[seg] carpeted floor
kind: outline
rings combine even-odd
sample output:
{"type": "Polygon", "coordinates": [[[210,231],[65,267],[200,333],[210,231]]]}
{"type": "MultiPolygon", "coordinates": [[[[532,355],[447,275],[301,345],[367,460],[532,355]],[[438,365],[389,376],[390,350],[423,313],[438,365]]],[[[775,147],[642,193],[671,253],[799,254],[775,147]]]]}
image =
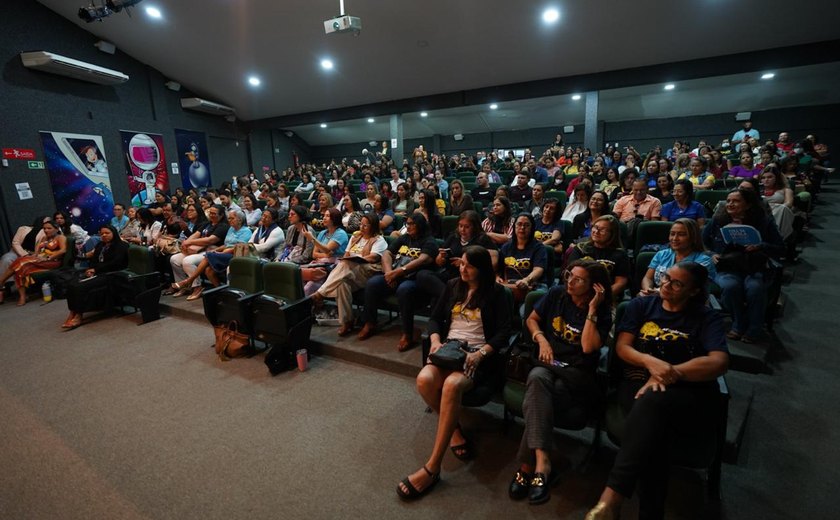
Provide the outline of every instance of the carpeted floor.
{"type": "MultiPolygon", "coordinates": [[[[260,358],[218,362],[209,347],[213,334],[208,326],[171,317],[138,328],[135,316],[100,320],[68,333],[58,330],[67,310],[61,303],[0,306],[0,444],[0,519],[199,518],[501,518],[510,516],[581,518],[599,494],[613,455],[606,449],[586,471],[576,468],[587,448],[579,438],[559,436],[556,464],[564,471],[550,503],[539,508],[512,502],[505,495],[522,426],[502,432],[499,405],[466,412],[463,423],[478,440],[480,458],[466,465],[447,455],[441,485],[419,503],[402,504],[393,490],[398,481],[426,461],[436,424],[415,392],[412,379],[325,357],[314,359],[309,372],[269,376],[260,358]]],[[[738,465],[724,465],[722,507],[705,504],[695,475],[674,472],[668,518],[833,518],[833,488],[840,479],[838,381],[840,354],[830,332],[837,319],[836,290],[840,277],[835,258],[840,248],[840,222],[834,193],[826,193],[813,226],[814,243],[807,248],[792,283],[783,290],[789,296],[784,323],[778,330],[784,346],[774,354],[772,375],[755,376],[756,395],[738,465]]],[[[626,518],[636,517],[632,502],[624,509],[626,518]]]]}

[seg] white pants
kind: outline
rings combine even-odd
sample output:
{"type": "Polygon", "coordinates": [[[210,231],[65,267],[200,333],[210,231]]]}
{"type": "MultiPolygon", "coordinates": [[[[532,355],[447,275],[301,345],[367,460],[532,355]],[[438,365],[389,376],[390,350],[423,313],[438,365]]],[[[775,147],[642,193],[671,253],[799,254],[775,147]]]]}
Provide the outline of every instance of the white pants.
{"type": "MultiPolygon", "coordinates": [[[[183,281],[194,273],[198,265],[206,254],[202,252],[197,254],[185,255],[182,253],[177,253],[170,258],[173,274],[176,283],[183,281]]],[[[192,287],[199,287],[201,283],[200,277],[192,283],[192,287]]]]}

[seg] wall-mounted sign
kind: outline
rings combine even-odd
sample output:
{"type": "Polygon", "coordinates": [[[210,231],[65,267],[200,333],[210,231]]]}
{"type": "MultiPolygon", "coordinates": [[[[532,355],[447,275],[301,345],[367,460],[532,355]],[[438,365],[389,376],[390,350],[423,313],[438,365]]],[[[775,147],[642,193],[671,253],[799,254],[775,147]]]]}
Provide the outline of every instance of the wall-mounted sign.
{"type": "Polygon", "coordinates": [[[45,167],[44,162],[42,161],[28,161],[28,168],[31,169],[44,169],[45,167]]]}
{"type": "Polygon", "coordinates": [[[31,189],[29,183],[16,183],[15,186],[20,200],[25,200],[32,199],[33,197],[31,189]]]}
{"type": "Polygon", "coordinates": [[[26,160],[35,159],[36,155],[34,149],[2,148],[3,154],[3,158],[10,159],[15,159],[26,160]]]}

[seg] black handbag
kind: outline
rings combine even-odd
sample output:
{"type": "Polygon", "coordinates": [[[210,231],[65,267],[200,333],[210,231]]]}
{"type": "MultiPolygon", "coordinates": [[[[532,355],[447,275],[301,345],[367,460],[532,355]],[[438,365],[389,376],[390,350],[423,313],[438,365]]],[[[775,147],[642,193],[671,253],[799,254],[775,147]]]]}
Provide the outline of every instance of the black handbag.
{"type": "Polygon", "coordinates": [[[431,364],[447,370],[459,371],[463,369],[466,359],[467,349],[467,342],[459,340],[449,340],[436,351],[428,356],[431,364]]]}
{"type": "Polygon", "coordinates": [[[506,379],[523,383],[527,382],[527,377],[534,365],[534,360],[532,352],[534,345],[529,343],[516,345],[508,358],[505,373],[506,379]]]}

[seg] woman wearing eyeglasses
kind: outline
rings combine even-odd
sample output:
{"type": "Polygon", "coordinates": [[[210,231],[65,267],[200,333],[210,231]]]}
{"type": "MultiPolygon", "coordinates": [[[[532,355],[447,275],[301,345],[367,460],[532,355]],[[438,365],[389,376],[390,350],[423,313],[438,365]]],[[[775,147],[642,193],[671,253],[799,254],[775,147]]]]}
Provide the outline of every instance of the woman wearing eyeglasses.
{"type": "Polygon", "coordinates": [[[528,332],[537,346],[536,356],[538,363],[528,375],[523,406],[525,428],[518,454],[520,465],[510,484],[509,495],[514,500],[527,498],[532,505],[545,503],[550,497],[551,454],[555,414],[563,410],[582,405],[588,408],[595,405],[600,395],[595,378],[599,350],[606,339],[611,325],[612,293],[608,290],[609,276],[603,265],[590,260],[572,262],[564,274],[565,286],[554,286],[536,305],[526,321],[528,332]]]}
{"type": "Polygon", "coordinates": [[[499,275],[498,282],[512,290],[516,303],[522,303],[527,293],[543,283],[547,261],[547,254],[545,246],[534,238],[535,220],[529,213],[519,213],[514,222],[514,233],[512,238],[500,248],[499,253],[500,262],[498,262],[499,275]]]}
{"type": "Polygon", "coordinates": [[[579,242],[574,246],[568,258],[568,263],[581,259],[593,259],[605,266],[610,276],[610,283],[614,301],[620,301],[627,286],[630,274],[630,264],[628,256],[622,246],[618,219],[612,215],[605,215],[593,221],[590,230],[590,239],[579,242]]]}
{"type": "Polygon", "coordinates": [[[619,515],[623,501],[630,498],[639,483],[640,518],[664,518],[664,507],[669,469],[669,447],[675,439],[686,436],[706,438],[714,438],[719,389],[715,379],[726,372],[729,359],[724,327],[720,316],[706,305],[708,272],[701,264],[686,262],[671,267],[663,276],[659,294],[635,299],[628,304],[622,321],[616,328],[616,349],[618,357],[625,363],[624,374],[619,389],[619,401],[627,417],[621,446],[598,504],[586,515],[587,520],[616,519],[619,515]]]}
{"type": "Polygon", "coordinates": [[[700,230],[696,221],[690,218],[679,218],[672,224],[669,234],[669,248],[658,251],[651,260],[645,275],[641,282],[641,288],[639,296],[646,296],[658,292],[663,276],[671,266],[687,261],[699,263],[709,271],[709,276],[713,279],[716,273],[714,262],[710,256],[705,253],[700,230]]]}

